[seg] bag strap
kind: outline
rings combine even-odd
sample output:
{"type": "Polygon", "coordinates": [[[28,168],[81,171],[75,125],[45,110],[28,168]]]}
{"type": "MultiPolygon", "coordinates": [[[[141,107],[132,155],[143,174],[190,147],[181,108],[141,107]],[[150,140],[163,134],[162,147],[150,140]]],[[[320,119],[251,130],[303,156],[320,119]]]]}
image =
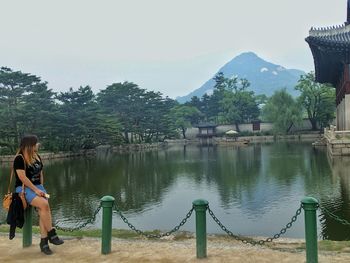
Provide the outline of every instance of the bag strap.
{"type": "Polygon", "coordinates": [[[7,193],[9,194],[10,192],[10,188],[12,180],[13,174],[14,174],[13,167],[12,165],[11,170],[10,181],[9,182],[8,189],[7,193]]]}
{"type": "MultiPolygon", "coordinates": [[[[14,172],[13,165],[11,167],[10,181],[8,186],[8,190],[7,192],[9,195],[10,191],[10,188],[13,176],[14,176],[14,172]]],[[[25,160],[22,154],[19,154],[14,157],[16,158],[17,156],[21,156],[23,158],[24,164],[24,172],[26,169],[26,165],[25,160]]],[[[25,188],[23,181],[22,183],[22,193],[24,193],[24,186],[25,188]]]]}

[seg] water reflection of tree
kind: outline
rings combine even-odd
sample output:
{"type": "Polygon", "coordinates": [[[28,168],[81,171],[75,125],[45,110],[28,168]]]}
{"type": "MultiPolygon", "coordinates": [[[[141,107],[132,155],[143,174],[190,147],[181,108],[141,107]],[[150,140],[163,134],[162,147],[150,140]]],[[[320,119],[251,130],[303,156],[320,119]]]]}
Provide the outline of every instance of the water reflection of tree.
{"type": "Polygon", "coordinates": [[[329,216],[323,208],[324,207],[339,217],[339,218],[344,219],[350,222],[350,157],[342,156],[344,157],[329,157],[328,159],[331,170],[332,175],[330,185],[333,192],[326,194],[322,194],[320,197],[320,215],[321,227],[322,235],[324,239],[336,240],[350,240],[350,230],[349,226],[343,225],[329,216]]]}
{"type": "Polygon", "coordinates": [[[71,159],[46,165],[45,170],[46,174],[47,186],[52,196],[55,200],[53,209],[67,218],[89,218],[95,210],[101,197],[105,195],[111,195],[115,197],[120,207],[126,210],[142,210],[145,205],[150,205],[161,201],[163,191],[173,183],[175,170],[174,166],[165,161],[167,153],[163,151],[153,151],[151,152],[140,152],[129,154],[122,154],[114,155],[109,158],[98,158],[94,157],[78,158],[71,159]]]}
{"type": "Polygon", "coordinates": [[[247,147],[197,147],[187,148],[184,156],[188,157],[183,163],[179,170],[199,184],[204,180],[209,184],[216,184],[221,198],[222,206],[229,208],[232,203],[240,203],[243,210],[249,210],[248,214],[260,214],[264,207],[270,204],[271,199],[278,200],[284,195],[286,190],[290,190],[299,176],[305,172],[306,168],[304,161],[306,155],[310,154],[306,149],[305,145],[298,145],[282,143],[280,144],[254,144],[247,147]],[[276,184],[285,186],[280,192],[271,192],[269,188],[274,189],[276,184]]]}
{"type": "Polygon", "coordinates": [[[242,201],[246,199],[250,199],[254,194],[259,178],[259,173],[261,166],[261,145],[253,145],[255,146],[231,148],[220,148],[217,152],[217,160],[210,168],[208,175],[209,179],[217,183],[223,206],[229,207],[231,203],[238,200],[242,201]]]}
{"type": "Polygon", "coordinates": [[[279,202],[291,196],[300,195],[300,200],[303,196],[303,191],[306,193],[321,189],[324,185],[324,179],[329,177],[329,169],[323,169],[322,166],[328,164],[324,162],[325,154],[314,154],[312,147],[305,147],[305,144],[296,142],[284,142],[282,143],[262,144],[252,145],[248,147],[235,149],[223,148],[218,151],[217,156],[218,161],[211,168],[213,173],[209,173],[218,185],[223,206],[229,207],[233,203],[239,203],[242,211],[247,210],[248,214],[258,216],[268,210],[272,202],[279,202]],[[301,193],[296,193],[296,188],[301,193]]]}

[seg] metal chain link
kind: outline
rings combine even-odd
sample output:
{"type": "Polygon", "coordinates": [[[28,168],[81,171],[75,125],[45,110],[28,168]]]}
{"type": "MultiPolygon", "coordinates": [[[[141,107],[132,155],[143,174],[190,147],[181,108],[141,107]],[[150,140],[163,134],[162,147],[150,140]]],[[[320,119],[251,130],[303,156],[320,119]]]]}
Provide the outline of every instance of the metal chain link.
{"type": "Polygon", "coordinates": [[[159,234],[148,234],[143,231],[138,229],[128,221],[128,220],[122,213],[118,208],[116,204],[114,206],[115,210],[114,212],[118,213],[121,218],[129,227],[131,229],[140,235],[142,235],[148,238],[160,238],[166,236],[168,236],[177,231],[184,225],[191,216],[194,209],[194,207],[192,207],[186,215],[184,219],[183,218],[179,225],[176,226],[171,230],[167,232],[159,234]]]}
{"type": "Polygon", "coordinates": [[[256,241],[248,238],[233,234],[230,230],[228,230],[214,214],[212,210],[208,206],[207,208],[209,213],[213,219],[220,227],[220,228],[230,236],[239,241],[243,242],[244,244],[259,245],[263,245],[268,242],[272,242],[275,239],[277,239],[282,235],[286,233],[287,229],[291,228],[293,224],[301,213],[302,208],[302,204],[296,211],[296,213],[292,218],[290,222],[286,224],[286,227],[282,228],[280,232],[272,237],[270,237],[264,240],[260,240],[256,241]]]}
{"type": "Polygon", "coordinates": [[[350,222],[349,222],[346,220],[341,218],[333,213],[323,206],[320,206],[321,209],[328,215],[333,219],[344,225],[346,225],[350,226],[350,222]]]}
{"type": "Polygon", "coordinates": [[[88,219],[87,221],[80,225],[76,227],[70,228],[66,228],[58,226],[57,225],[58,221],[56,224],[55,227],[58,231],[59,230],[66,232],[72,232],[76,230],[79,230],[85,227],[85,226],[94,222],[96,218],[96,216],[99,212],[101,208],[101,205],[99,205],[95,211],[92,218],[88,219]]]}

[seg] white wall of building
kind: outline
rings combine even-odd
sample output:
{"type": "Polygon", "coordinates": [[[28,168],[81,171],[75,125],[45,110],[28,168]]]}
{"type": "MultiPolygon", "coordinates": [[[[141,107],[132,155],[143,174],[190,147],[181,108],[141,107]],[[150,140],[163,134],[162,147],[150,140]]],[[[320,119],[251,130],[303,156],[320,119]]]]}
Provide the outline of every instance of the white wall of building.
{"type": "MultiPolygon", "coordinates": [[[[291,131],[311,130],[312,126],[309,120],[306,119],[302,121],[302,123],[298,126],[292,126],[291,131]]],[[[234,125],[220,125],[216,127],[216,133],[221,134],[226,132],[230,130],[236,130],[236,126],[234,125]]],[[[196,138],[197,134],[198,134],[199,130],[198,128],[188,128],[186,132],[186,136],[188,139],[192,139],[196,138]]],[[[272,123],[267,123],[263,122],[265,123],[260,123],[260,131],[256,131],[254,132],[270,131],[274,128],[272,123]]],[[[239,127],[240,131],[246,131],[253,132],[253,124],[240,124],[239,127]]]]}
{"type": "Polygon", "coordinates": [[[347,94],[343,100],[344,102],[344,120],[345,124],[344,126],[344,130],[350,130],[350,94],[347,94]]]}

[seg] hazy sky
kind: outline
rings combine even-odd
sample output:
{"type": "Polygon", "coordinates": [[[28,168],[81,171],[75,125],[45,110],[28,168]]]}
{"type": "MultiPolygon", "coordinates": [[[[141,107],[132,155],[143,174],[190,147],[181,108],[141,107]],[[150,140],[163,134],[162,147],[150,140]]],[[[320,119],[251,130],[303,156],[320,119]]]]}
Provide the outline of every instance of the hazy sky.
{"type": "Polygon", "coordinates": [[[65,0],[53,1],[47,0],[17,1],[0,0],[0,65],[40,76],[55,91],[65,91],[72,87],[76,89],[82,85],[90,85],[96,92],[115,82],[129,81],[138,84],[141,88],[158,91],[173,98],[184,95],[198,88],[222,66],[243,51],[253,51],[264,59],[288,68],[297,68],[306,71],[313,70],[313,59],[305,39],[311,26],[341,25],[346,19],[346,0],[177,0],[94,0],[65,0]]]}

